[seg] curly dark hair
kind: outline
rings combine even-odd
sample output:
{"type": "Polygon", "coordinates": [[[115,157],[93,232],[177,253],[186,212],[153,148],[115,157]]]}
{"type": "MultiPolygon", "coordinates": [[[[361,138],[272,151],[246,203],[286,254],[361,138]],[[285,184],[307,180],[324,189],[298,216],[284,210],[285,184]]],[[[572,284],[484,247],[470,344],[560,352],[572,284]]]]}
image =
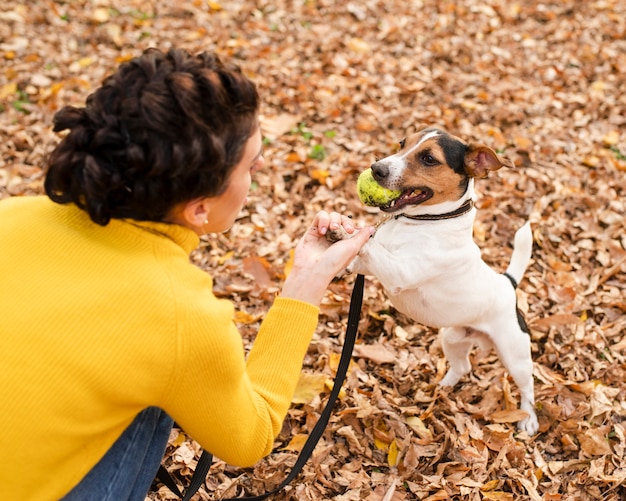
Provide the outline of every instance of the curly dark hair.
{"type": "Polygon", "coordinates": [[[203,196],[217,196],[226,189],[229,175],[243,155],[245,144],[258,126],[259,97],[255,84],[245,77],[238,66],[224,63],[214,54],[204,52],[194,56],[181,49],[171,49],[166,53],[156,49],[148,49],[140,56],[121,64],[117,71],[105,79],[100,87],[87,98],[85,108],[66,106],[54,115],[54,132],[70,130],[50,155],[44,186],[47,194],[53,201],[63,204],[72,202],[86,211],[95,223],[105,225],[113,218],[160,221],[178,204],[203,196]]]}

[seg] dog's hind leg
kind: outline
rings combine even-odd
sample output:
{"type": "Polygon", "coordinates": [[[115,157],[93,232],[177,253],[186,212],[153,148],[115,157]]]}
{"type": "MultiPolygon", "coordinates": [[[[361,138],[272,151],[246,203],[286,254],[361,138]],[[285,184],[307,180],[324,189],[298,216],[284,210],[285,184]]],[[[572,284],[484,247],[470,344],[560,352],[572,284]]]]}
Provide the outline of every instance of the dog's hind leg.
{"type": "Polygon", "coordinates": [[[499,336],[492,339],[500,360],[514,380],[520,391],[521,399],[520,408],[527,413],[527,417],[518,422],[518,428],[527,431],[528,435],[533,435],[540,429],[535,411],[533,365],[530,344],[530,336],[521,330],[517,322],[513,320],[499,330],[499,336]],[[510,334],[503,336],[505,332],[510,334]],[[501,340],[498,344],[497,339],[501,340]]]}
{"type": "Polygon", "coordinates": [[[440,386],[454,386],[462,377],[470,372],[471,366],[469,355],[473,347],[473,341],[468,335],[467,329],[463,327],[447,327],[440,329],[439,334],[442,347],[445,356],[449,364],[449,368],[445,376],[439,383],[440,386]]]}

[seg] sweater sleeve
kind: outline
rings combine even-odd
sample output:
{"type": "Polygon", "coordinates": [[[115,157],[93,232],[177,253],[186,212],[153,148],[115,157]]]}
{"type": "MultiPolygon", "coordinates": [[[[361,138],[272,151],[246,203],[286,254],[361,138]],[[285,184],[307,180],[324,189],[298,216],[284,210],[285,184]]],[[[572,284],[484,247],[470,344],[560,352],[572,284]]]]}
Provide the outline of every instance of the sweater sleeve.
{"type": "Polygon", "coordinates": [[[209,313],[199,314],[191,320],[189,330],[179,333],[179,350],[176,373],[162,406],[185,430],[207,450],[230,464],[241,466],[251,466],[271,451],[275,438],[280,430],[298,380],[304,356],[317,325],[319,309],[310,304],[284,298],[277,298],[265,317],[246,362],[242,340],[233,320],[233,306],[229,301],[215,299],[211,294],[209,313]]]}
{"type": "Polygon", "coordinates": [[[288,299],[278,298],[261,327],[259,334],[249,355],[247,365],[247,371],[255,390],[266,402],[270,411],[275,435],[279,432],[293,396],[300,374],[304,357],[317,323],[319,310],[310,304],[288,299]]]}

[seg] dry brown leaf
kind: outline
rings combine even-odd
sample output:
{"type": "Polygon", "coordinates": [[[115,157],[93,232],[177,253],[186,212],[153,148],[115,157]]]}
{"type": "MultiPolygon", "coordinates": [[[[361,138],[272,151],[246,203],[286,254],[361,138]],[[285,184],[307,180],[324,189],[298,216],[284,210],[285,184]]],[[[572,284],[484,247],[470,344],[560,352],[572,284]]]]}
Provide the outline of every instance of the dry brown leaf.
{"type": "Polygon", "coordinates": [[[490,414],[489,419],[496,423],[514,423],[521,420],[528,416],[526,412],[520,409],[514,408],[516,409],[508,409],[494,412],[490,414]]]}
{"type": "Polygon", "coordinates": [[[607,429],[590,429],[580,434],[577,437],[580,443],[581,448],[584,453],[590,456],[597,456],[610,455],[612,452],[607,436],[607,429]]]}
{"type": "Polygon", "coordinates": [[[369,359],[378,365],[395,362],[397,354],[382,344],[370,345],[359,344],[354,346],[354,356],[369,359]]]}
{"type": "Polygon", "coordinates": [[[274,116],[267,116],[263,115],[260,119],[262,132],[265,137],[273,141],[296,128],[300,120],[299,116],[286,113],[282,113],[274,116]]]}

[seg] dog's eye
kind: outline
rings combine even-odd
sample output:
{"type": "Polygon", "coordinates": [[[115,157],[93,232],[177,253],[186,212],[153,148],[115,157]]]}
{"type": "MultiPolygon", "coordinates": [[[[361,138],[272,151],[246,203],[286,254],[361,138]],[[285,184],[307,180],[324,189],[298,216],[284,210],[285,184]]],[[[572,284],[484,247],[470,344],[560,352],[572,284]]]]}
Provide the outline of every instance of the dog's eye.
{"type": "Polygon", "coordinates": [[[421,155],[421,159],[424,164],[428,166],[434,166],[439,164],[440,162],[434,157],[429,153],[425,153],[421,155]]]}

